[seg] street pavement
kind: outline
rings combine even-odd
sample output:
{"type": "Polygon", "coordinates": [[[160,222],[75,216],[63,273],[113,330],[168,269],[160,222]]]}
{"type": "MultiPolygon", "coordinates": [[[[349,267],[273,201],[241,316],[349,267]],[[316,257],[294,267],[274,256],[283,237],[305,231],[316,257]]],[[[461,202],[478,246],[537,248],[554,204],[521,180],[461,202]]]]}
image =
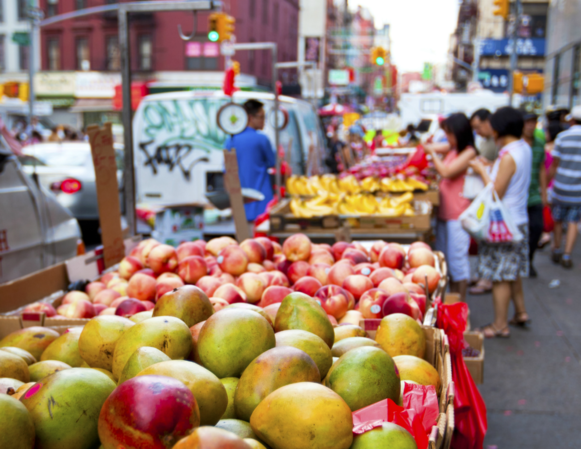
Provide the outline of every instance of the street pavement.
{"type": "MultiPolygon", "coordinates": [[[[528,329],[511,327],[511,337],[507,339],[496,338],[485,341],[485,356],[484,383],[479,387],[486,404],[488,413],[488,430],[484,449],[512,449],[516,448],[539,449],[579,448],[579,422],[581,418],[581,297],[581,252],[579,248],[573,255],[575,266],[570,271],[550,262],[550,249],[546,248],[535,255],[535,265],[539,274],[538,278],[524,280],[525,299],[528,313],[533,321],[528,329]],[[559,288],[548,288],[552,280],[560,280],[559,288]]],[[[472,328],[493,322],[492,296],[488,295],[468,296],[472,328]]],[[[510,318],[514,313],[511,305],[510,318]]]]}

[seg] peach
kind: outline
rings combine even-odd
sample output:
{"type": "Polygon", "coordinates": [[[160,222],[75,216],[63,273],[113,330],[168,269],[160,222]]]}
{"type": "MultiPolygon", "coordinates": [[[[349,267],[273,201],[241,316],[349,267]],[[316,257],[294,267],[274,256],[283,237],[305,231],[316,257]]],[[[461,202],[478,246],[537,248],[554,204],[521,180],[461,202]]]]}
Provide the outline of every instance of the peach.
{"type": "Polygon", "coordinates": [[[286,296],[294,292],[290,288],[281,286],[271,286],[266,288],[263,294],[261,301],[257,305],[263,308],[272,304],[281,303],[286,296]]]}
{"type": "Polygon", "coordinates": [[[372,245],[370,253],[370,257],[372,262],[378,262],[381,252],[387,245],[387,243],[383,241],[377,241],[372,245]]]}
{"type": "Polygon", "coordinates": [[[424,248],[417,248],[410,251],[408,255],[408,263],[411,268],[415,268],[419,267],[423,265],[435,266],[435,257],[432,251],[424,248]]]}
{"type": "Polygon", "coordinates": [[[364,245],[359,242],[352,242],[354,248],[362,252],[369,258],[369,251],[366,249],[364,245]]]}
{"type": "Polygon", "coordinates": [[[281,253],[277,253],[279,254],[275,254],[273,258],[273,262],[276,264],[284,260],[286,260],[285,255],[281,253]]]}
{"type": "Polygon", "coordinates": [[[107,288],[105,283],[99,282],[91,282],[85,287],[85,291],[89,297],[91,301],[93,301],[95,297],[99,292],[104,290],[107,288]]]}
{"type": "Polygon", "coordinates": [[[371,273],[370,278],[376,288],[377,288],[382,281],[388,278],[395,278],[395,275],[393,270],[389,268],[385,267],[384,267],[377,269],[371,273]]]}
{"type": "Polygon", "coordinates": [[[308,270],[310,266],[309,263],[302,261],[298,261],[291,264],[287,271],[287,276],[291,284],[295,284],[299,279],[307,275],[308,270]]]}
{"type": "Polygon", "coordinates": [[[343,318],[339,320],[339,325],[343,325],[352,324],[358,326],[360,325],[360,322],[363,318],[361,312],[354,310],[349,310],[343,318]]]}
{"type": "Polygon", "coordinates": [[[141,264],[145,267],[149,267],[148,263],[148,259],[149,255],[153,248],[160,245],[160,243],[154,239],[147,239],[139,243],[139,247],[141,247],[141,251],[140,260],[141,264]]]}
{"type": "Polygon", "coordinates": [[[390,296],[384,291],[375,287],[374,289],[369,290],[362,295],[359,302],[359,311],[364,319],[378,319],[382,318],[382,308],[384,303],[390,296]]]}
{"type": "Polygon", "coordinates": [[[406,284],[409,283],[413,283],[412,278],[413,280],[413,274],[410,273],[405,275],[402,281],[402,283],[406,284]]]}
{"type": "Polygon", "coordinates": [[[419,308],[423,316],[425,314],[426,310],[427,303],[427,299],[425,295],[421,294],[410,293],[410,297],[415,301],[419,308]]]}
{"type": "Polygon", "coordinates": [[[323,286],[328,284],[328,273],[331,267],[330,265],[322,264],[315,264],[310,266],[307,275],[312,277],[318,280],[323,286]]]}
{"type": "Polygon", "coordinates": [[[115,315],[116,308],[110,307],[103,310],[99,313],[100,316],[107,315],[115,315]]]}
{"type": "Polygon", "coordinates": [[[208,254],[207,253],[206,251],[206,247],[207,243],[204,240],[200,239],[199,239],[192,242],[191,243],[198,246],[204,255],[208,254]]]}
{"type": "Polygon", "coordinates": [[[144,304],[140,301],[133,298],[129,298],[124,301],[118,305],[115,311],[115,315],[125,317],[129,317],[137,313],[141,312],[146,311],[144,304]]]}
{"type": "Polygon", "coordinates": [[[149,301],[141,301],[144,306],[146,311],[152,310],[155,308],[155,304],[153,302],[149,301]]]}
{"type": "Polygon", "coordinates": [[[440,279],[440,274],[432,267],[428,265],[424,265],[417,268],[417,270],[413,273],[412,278],[412,282],[419,285],[425,286],[426,278],[427,276],[428,288],[430,294],[434,292],[438,286],[440,279]]]}
{"type": "Polygon", "coordinates": [[[355,274],[360,274],[365,276],[369,276],[374,270],[375,272],[375,268],[372,264],[368,263],[360,263],[354,267],[355,271],[355,274]]]}
{"type": "Polygon", "coordinates": [[[217,264],[216,265],[210,266],[208,266],[208,275],[216,277],[217,277],[224,273],[223,272],[217,264]]]}
{"type": "Polygon", "coordinates": [[[397,313],[401,313],[409,316],[415,319],[421,318],[421,312],[416,302],[406,293],[397,293],[392,295],[383,303],[382,310],[383,316],[388,316],[397,313]]]}
{"type": "Polygon", "coordinates": [[[156,278],[156,279],[158,283],[168,279],[177,279],[181,281],[182,281],[181,277],[176,273],[168,272],[164,273],[163,273],[156,278]]]}
{"type": "Polygon", "coordinates": [[[221,250],[217,258],[218,265],[223,272],[228,273],[234,276],[238,276],[245,272],[249,261],[244,251],[240,247],[231,245],[221,250]]]}
{"type": "Polygon", "coordinates": [[[276,270],[276,266],[275,265],[272,261],[267,259],[267,260],[264,261],[262,265],[266,270],[267,271],[272,271],[276,270]]]}
{"type": "Polygon", "coordinates": [[[141,246],[137,245],[137,246],[133,248],[130,252],[129,256],[134,257],[140,261],[141,264],[141,257],[142,249],[143,249],[141,246]]]}
{"type": "Polygon", "coordinates": [[[275,322],[276,318],[276,316],[281,305],[281,303],[275,303],[264,307],[264,311],[269,315],[273,323],[275,322]]]}
{"type": "Polygon", "coordinates": [[[305,234],[299,233],[291,236],[284,241],[283,246],[283,252],[286,258],[292,262],[295,262],[300,260],[304,261],[308,261],[311,254],[311,241],[305,234]]]}
{"type": "Polygon", "coordinates": [[[378,288],[386,292],[390,296],[396,293],[408,293],[408,291],[403,285],[400,281],[394,278],[388,278],[381,282],[378,288]]]}
{"type": "Polygon", "coordinates": [[[354,268],[348,263],[337,263],[331,267],[328,273],[328,282],[338,286],[342,286],[345,279],[349,276],[354,274],[355,272],[354,268]]]}
{"type": "Polygon", "coordinates": [[[351,260],[355,266],[356,265],[361,263],[370,262],[368,257],[362,250],[351,248],[349,248],[344,251],[342,255],[342,259],[351,260]]]}
{"type": "Polygon", "coordinates": [[[115,299],[109,306],[110,307],[116,308],[120,303],[130,298],[126,296],[123,297],[120,297],[115,299]]]}
{"type": "Polygon", "coordinates": [[[95,311],[93,305],[90,301],[81,299],[67,305],[68,306],[65,311],[64,316],[68,318],[81,319],[87,319],[95,317],[95,311]]]}
{"type": "Polygon", "coordinates": [[[238,246],[237,241],[229,237],[219,237],[211,240],[206,244],[205,251],[216,258],[222,250],[228,246],[238,246]]]}
{"type": "Polygon", "coordinates": [[[281,272],[286,275],[290,266],[291,266],[293,262],[281,256],[278,260],[274,262],[276,270],[280,271],[281,272]]]}
{"type": "Polygon", "coordinates": [[[99,281],[106,285],[114,278],[118,278],[120,277],[118,272],[114,271],[103,274],[103,275],[99,281]]]}
{"type": "Polygon", "coordinates": [[[334,316],[336,319],[340,319],[346,314],[349,309],[349,295],[347,291],[336,285],[327,285],[317,291],[314,298],[320,301],[321,305],[327,314],[334,316]]]}
{"type": "Polygon", "coordinates": [[[178,265],[176,250],[171,245],[161,244],[152,249],[148,256],[147,261],[148,265],[154,272],[157,275],[167,272],[174,272],[178,265]]]}
{"type": "Polygon", "coordinates": [[[225,300],[221,298],[211,297],[209,299],[213,307],[215,312],[217,312],[222,309],[228,306],[230,304],[225,300]]]}
{"type": "Polygon", "coordinates": [[[334,316],[327,314],[329,320],[334,327],[337,326],[338,326],[338,322],[336,318],[334,316]]]}
{"type": "Polygon", "coordinates": [[[263,293],[266,288],[266,286],[262,279],[257,274],[253,273],[244,273],[238,278],[236,282],[236,286],[240,288],[245,294],[248,302],[254,304],[259,302],[262,298],[263,293]]]}
{"type": "Polygon", "coordinates": [[[272,281],[273,277],[272,271],[266,271],[268,272],[264,272],[258,273],[259,278],[260,277],[264,284],[266,288],[270,286],[272,281]]]}
{"type": "Polygon", "coordinates": [[[389,244],[381,251],[379,258],[379,262],[382,267],[386,267],[394,269],[400,269],[403,267],[405,259],[405,253],[402,253],[399,249],[395,244],[389,244]]]}
{"type": "Polygon", "coordinates": [[[146,275],[156,279],[156,275],[151,268],[145,268],[143,269],[138,271],[136,274],[138,273],[146,275]]]}
{"type": "Polygon", "coordinates": [[[156,295],[155,299],[157,301],[162,296],[166,293],[180,287],[184,285],[184,282],[179,278],[168,278],[158,281],[156,285],[156,295]]]}
{"type": "Polygon", "coordinates": [[[106,284],[108,289],[110,289],[116,285],[121,284],[127,284],[128,282],[128,280],[120,277],[116,277],[111,280],[106,284]]]}
{"type": "Polygon", "coordinates": [[[123,296],[117,291],[110,289],[106,289],[99,293],[95,298],[93,302],[95,304],[102,304],[108,307],[112,304],[114,300],[123,296]]]}
{"type": "Polygon", "coordinates": [[[249,263],[247,267],[247,271],[250,272],[258,274],[258,273],[265,272],[267,271],[265,267],[263,265],[255,263],[249,263]]]}
{"type": "Polygon", "coordinates": [[[147,300],[154,300],[156,295],[156,286],[157,282],[155,278],[141,273],[136,273],[130,280],[127,289],[127,294],[131,297],[142,301],[147,300]]]}
{"type": "Polygon", "coordinates": [[[101,304],[93,304],[95,315],[96,316],[100,315],[102,311],[106,310],[108,308],[107,305],[101,304]]]}
{"type": "Polygon", "coordinates": [[[411,282],[407,283],[403,283],[403,286],[407,289],[409,293],[416,293],[420,295],[424,295],[425,294],[425,290],[421,287],[418,285],[411,282]]]}
{"type": "Polygon", "coordinates": [[[143,268],[142,262],[135,257],[127,256],[120,262],[118,270],[120,277],[127,280],[135,273],[143,268]]]}
{"type": "Polygon", "coordinates": [[[72,303],[81,300],[85,300],[90,302],[90,300],[89,296],[85,293],[78,291],[71,291],[64,295],[61,305],[71,304],[72,303]]]}
{"type": "Polygon", "coordinates": [[[266,260],[272,260],[274,256],[275,250],[273,243],[269,238],[265,237],[259,237],[255,238],[255,240],[262,245],[265,250],[266,260]]]}
{"type": "Polygon", "coordinates": [[[359,300],[362,294],[374,287],[373,282],[366,276],[358,274],[354,274],[347,277],[344,281],[342,287],[349,292],[354,296],[355,300],[359,300]]]}
{"type": "Polygon", "coordinates": [[[283,253],[283,251],[282,247],[278,242],[272,241],[271,240],[274,252],[274,255],[281,254],[283,253]]]}
{"type": "Polygon", "coordinates": [[[128,295],[127,294],[128,281],[123,283],[116,283],[111,286],[110,289],[116,291],[122,296],[128,295]]]}
{"type": "Polygon", "coordinates": [[[210,276],[205,276],[198,280],[197,284],[195,285],[205,292],[208,297],[213,297],[214,293],[219,287],[223,285],[223,282],[218,278],[210,276]]]}
{"type": "Polygon", "coordinates": [[[403,280],[405,277],[404,273],[400,270],[398,269],[394,269],[396,270],[393,270],[395,278],[399,280],[399,281],[403,283],[403,280]]]}
{"type": "Polygon", "coordinates": [[[332,265],[336,262],[334,258],[330,252],[326,250],[314,250],[311,254],[308,263],[312,265],[320,263],[325,264],[332,265]]]}
{"type": "Polygon", "coordinates": [[[295,283],[293,287],[294,291],[298,291],[307,295],[313,297],[315,294],[322,286],[321,282],[315,278],[310,276],[304,276],[295,283]]]}
{"type": "Polygon", "coordinates": [[[221,298],[225,300],[230,304],[241,302],[247,302],[247,298],[246,294],[243,290],[236,286],[232,284],[224,284],[215,291],[213,295],[214,297],[221,298]]]}
{"type": "Polygon", "coordinates": [[[336,242],[332,247],[332,252],[335,259],[335,260],[339,260],[342,256],[344,251],[349,248],[356,248],[353,244],[345,242],[336,242]]]}
{"type": "Polygon", "coordinates": [[[338,260],[335,264],[347,264],[353,267],[356,265],[352,259],[348,258],[346,259],[342,259],[338,260]]]}
{"type": "Polygon", "coordinates": [[[247,239],[240,243],[240,248],[243,250],[247,257],[249,262],[254,263],[261,264],[266,258],[266,251],[263,245],[259,242],[253,239],[247,239]]]}
{"type": "Polygon", "coordinates": [[[184,259],[191,256],[197,256],[204,257],[204,252],[202,248],[197,244],[193,242],[185,242],[176,247],[176,252],[178,263],[184,259]]]}
{"type": "Polygon", "coordinates": [[[67,310],[70,304],[64,304],[66,305],[62,305],[56,308],[57,315],[55,316],[62,316],[64,317],[67,310]]]}
{"type": "Polygon", "coordinates": [[[221,280],[222,284],[235,284],[235,277],[228,273],[221,273],[220,275],[216,276],[214,276],[221,280]]]}
{"type": "Polygon", "coordinates": [[[196,284],[197,281],[208,274],[208,270],[207,265],[203,257],[199,256],[190,256],[183,259],[178,265],[177,273],[186,284],[196,284]]]}
{"type": "Polygon", "coordinates": [[[22,311],[26,313],[32,312],[37,313],[44,313],[48,317],[52,317],[56,316],[57,312],[54,307],[50,304],[41,302],[37,302],[26,306],[22,311]]]}
{"type": "Polygon", "coordinates": [[[290,283],[288,278],[286,275],[279,271],[272,271],[271,274],[271,279],[269,285],[270,286],[279,286],[290,287],[290,283]]]}
{"type": "Polygon", "coordinates": [[[431,248],[427,243],[418,241],[413,243],[409,246],[408,252],[414,251],[412,250],[419,248],[423,248],[431,251],[431,248]]]}

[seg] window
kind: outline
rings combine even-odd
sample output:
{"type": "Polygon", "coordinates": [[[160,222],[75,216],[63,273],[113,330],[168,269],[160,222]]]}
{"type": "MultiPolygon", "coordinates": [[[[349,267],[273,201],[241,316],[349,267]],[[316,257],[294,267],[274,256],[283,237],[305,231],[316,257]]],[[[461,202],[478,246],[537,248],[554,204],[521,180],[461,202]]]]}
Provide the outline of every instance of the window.
{"type": "Polygon", "coordinates": [[[0,35],[0,71],[5,71],[5,37],[4,35],[0,35]]]}
{"type": "Polygon", "coordinates": [[[17,0],[18,2],[17,9],[17,13],[18,21],[22,21],[27,20],[27,0],[17,0]]]}
{"type": "Polygon", "coordinates": [[[81,37],[76,39],[76,70],[90,70],[90,64],[89,43],[88,38],[81,37]]]}
{"type": "Polygon", "coordinates": [[[61,60],[60,45],[60,41],[58,37],[48,38],[47,44],[48,58],[48,70],[61,70],[61,60]]]}
{"type": "Polygon", "coordinates": [[[20,70],[24,71],[28,70],[29,66],[29,46],[20,46],[19,44],[18,48],[19,54],[19,64],[20,70]]]}
{"type": "Polygon", "coordinates": [[[278,29],[279,23],[279,4],[280,3],[276,2],[273,7],[273,29],[276,30],[278,29]]]}
{"type": "Polygon", "coordinates": [[[581,50],[581,45],[576,45],[573,50],[573,67],[571,80],[572,84],[571,89],[571,101],[570,108],[579,104],[579,92],[581,85],[581,72],[580,68],[581,50]]]}
{"type": "Polygon", "coordinates": [[[263,4],[262,19],[263,24],[266,24],[268,21],[268,0],[263,0],[263,4]]]}
{"type": "Polygon", "coordinates": [[[58,13],[58,0],[48,0],[47,3],[47,11],[46,13],[47,17],[51,17],[57,15],[58,13]]]}
{"type": "Polygon", "coordinates": [[[548,3],[523,3],[523,17],[521,25],[519,29],[519,37],[544,38],[546,34],[547,19],[548,11],[548,3]]]}
{"type": "Polygon", "coordinates": [[[138,40],[139,66],[139,70],[152,70],[152,40],[150,35],[141,35],[138,40]]]}
{"type": "Polygon", "coordinates": [[[4,20],[4,9],[3,4],[4,0],[0,0],[0,22],[3,22],[4,20]]]}
{"type": "Polygon", "coordinates": [[[556,54],[554,61],[553,78],[551,98],[551,102],[552,104],[556,104],[557,95],[558,91],[559,84],[560,70],[560,54],[556,54]]]}
{"type": "Polygon", "coordinates": [[[251,19],[255,18],[256,6],[256,0],[249,0],[249,15],[251,19]]]}
{"type": "Polygon", "coordinates": [[[84,9],[87,8],[87,0],[75,0],[75,9],[78,10],[84,9]]]}
{"type": "Polygon", "coordinates": [[[188,42],[186,46],[186,69],[191,70],[218,70],[219,44],[208,42],[204,43],[197,41],[192,42],[188,42]]]}
{"type": "Polygon", "coordinates": [[[119,71],[121,68],[120,51],[119,49],[118,36],[106,36],[106,47],[107,57],[106,66],[106,70],[113,71],[119,71]]]}

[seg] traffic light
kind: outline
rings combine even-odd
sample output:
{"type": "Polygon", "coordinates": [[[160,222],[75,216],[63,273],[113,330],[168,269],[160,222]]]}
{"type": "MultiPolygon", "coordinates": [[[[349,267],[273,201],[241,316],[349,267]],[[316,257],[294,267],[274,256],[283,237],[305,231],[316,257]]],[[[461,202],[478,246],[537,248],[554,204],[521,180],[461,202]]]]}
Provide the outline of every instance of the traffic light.
{"type": "Polygon", "coordinates": [[[209,24],[208,39],[213,42],[221,42],[226,40],[230,40],[234,32],[235,28],[235,18],[231,16],[224,13],[212,13],[209,18],[209,24]]]}
{"type": "Polygon", "coordinates": [[[524,78],[523,73],[514,71],[513,76],[513,93],[520,94],[523,92],[524,86],[524,78]]]}
{"type": "Polygon", "coordinates": [[[493,4],[498,8],[493,11],[493,15],[497,16],[501,16],[506,20],[508,19],[510,7],[510,0],[493,0],[493,4]]]}
{"type": "Polygon", "coordinates": [[[21,83],[19,84],[18,93],[18,97],[21,101],[26,102],[28,101],[29,97],[29,84],[27,83],[21,83]]]}
{"type": "Polygon", "coordinates": [[[4,84],[4,95],[9,98],[16,98],[18,97],[19,87],[19,82],[10,81],[5,83],[4,84]]]}
{"type": "Polygon", "coordinates": [[[240,73],[240,64],[238,61],[234,61],[233,59],[232,64],[232,66],[231,66],[233,70],[235,75],[239,75],[240,73]]]}
{"type": "Polygon", "coordinates": [[[373,47],[371,50],[371,56],[370,60],[373,65],[381,66],[385,65],[387,57],[387,50],[382,47],[373,47]]]}
{"type": "Polygon", "coordinates": [[[544,76],[540,74],[533,74],[535,73],[527,75],[527,84],[526,89],[527,93],[533,95],[545,92],[544,91],[544,76]]]}

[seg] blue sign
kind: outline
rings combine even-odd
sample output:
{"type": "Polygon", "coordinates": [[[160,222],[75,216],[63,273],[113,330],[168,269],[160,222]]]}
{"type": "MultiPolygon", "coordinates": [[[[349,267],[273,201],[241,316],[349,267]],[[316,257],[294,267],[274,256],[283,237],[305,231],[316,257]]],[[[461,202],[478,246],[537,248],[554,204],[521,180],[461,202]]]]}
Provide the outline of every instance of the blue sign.
{"type": "MultiPolygon", "coordinates": [[[[512,45],[510,39],[483,39],[480,43],[480,52],[481,56],[506,56],[512,54],[512,45]]],[[[522,56],[544,56],[545,54],[546,40],[543,38],[517,38],[517,55],[522,56]]]]}
{"type": "Polygon", "coordinates": [[[484,88],[491,90],[498,93],[502,93],[507,91],[508,87],[509,71],[506,69],[479,69],[479,80],[484,88]]]}

